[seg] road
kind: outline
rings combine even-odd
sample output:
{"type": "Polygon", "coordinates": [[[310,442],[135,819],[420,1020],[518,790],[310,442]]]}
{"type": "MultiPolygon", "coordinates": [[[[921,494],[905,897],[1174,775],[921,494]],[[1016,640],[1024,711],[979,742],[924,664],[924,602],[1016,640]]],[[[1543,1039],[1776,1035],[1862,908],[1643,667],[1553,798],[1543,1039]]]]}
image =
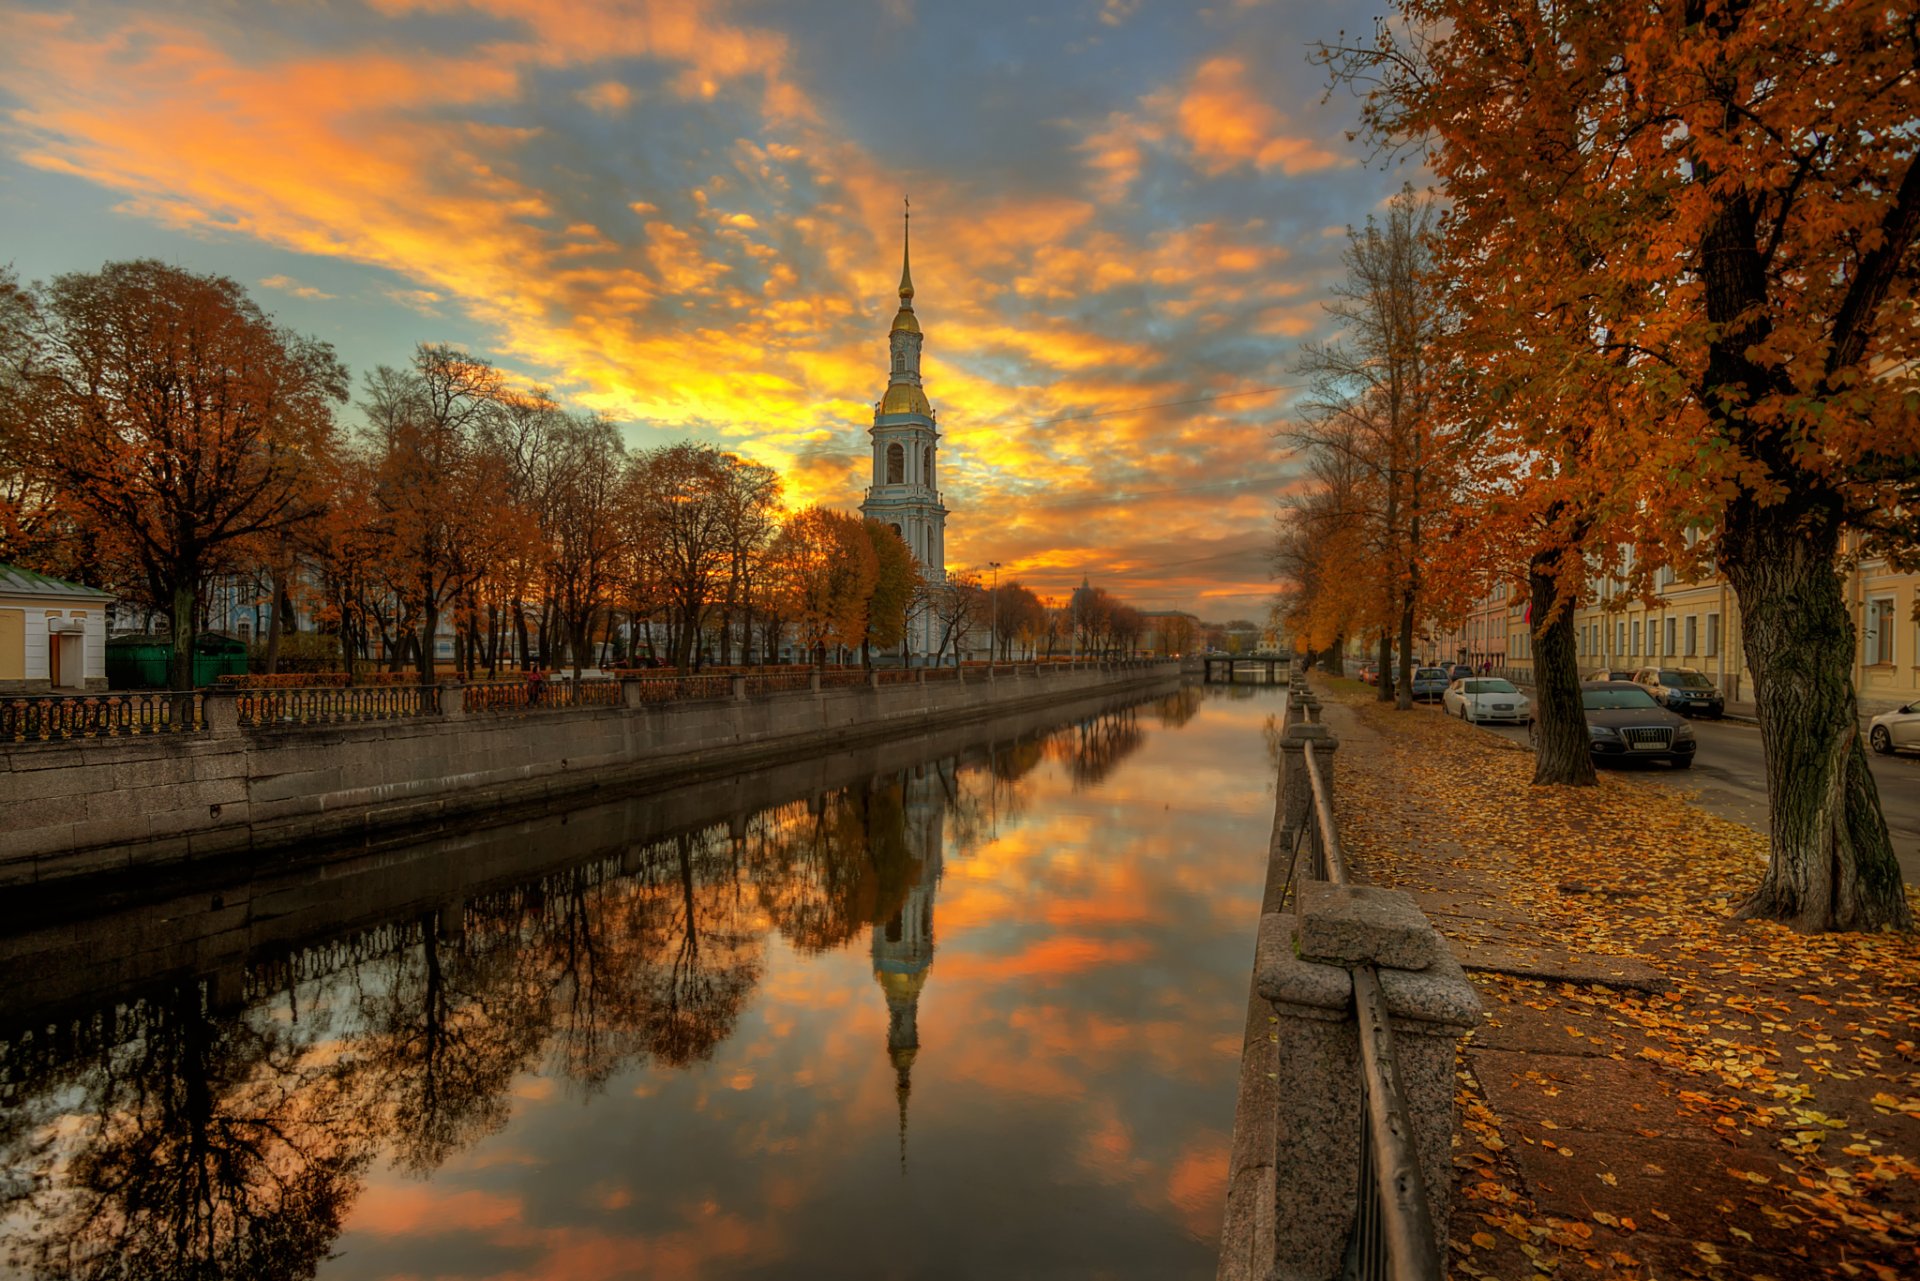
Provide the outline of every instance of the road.
{"type": "MultiPolygon", "coordinates": [[[[1613,773],[1650,785],[1695,794],[1694,803],[1710,812],[1763,832],[1768,831],[1765,780],[1758,726],[1732,721],[1694,720],[1693,724],[1700,744],[1692,770],[1674,770],[1659,762],[1627,761],[1602,765],[1613,773]]],[[[1908,753],[1894,756],[1870,755],[1870,765],[1906,883],[1920,885],[1920,755],[1908,753]]],[[[1482,730],[1525,743],[1525,728],[1482,726],[1482,730]]]]}

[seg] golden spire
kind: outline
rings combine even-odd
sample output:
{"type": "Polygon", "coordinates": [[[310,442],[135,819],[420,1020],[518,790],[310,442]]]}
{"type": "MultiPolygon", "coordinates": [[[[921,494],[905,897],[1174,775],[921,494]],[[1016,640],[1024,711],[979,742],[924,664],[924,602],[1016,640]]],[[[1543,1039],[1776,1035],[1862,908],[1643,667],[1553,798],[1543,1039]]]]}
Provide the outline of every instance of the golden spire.
{"type": "Polygon", "coordinates": [[[903,215],[903,263],[901,280],[898,292],[904,306],[910,306],[914,291],[910,275],[910,198],[902,197],[905,208],[903,215]]]}

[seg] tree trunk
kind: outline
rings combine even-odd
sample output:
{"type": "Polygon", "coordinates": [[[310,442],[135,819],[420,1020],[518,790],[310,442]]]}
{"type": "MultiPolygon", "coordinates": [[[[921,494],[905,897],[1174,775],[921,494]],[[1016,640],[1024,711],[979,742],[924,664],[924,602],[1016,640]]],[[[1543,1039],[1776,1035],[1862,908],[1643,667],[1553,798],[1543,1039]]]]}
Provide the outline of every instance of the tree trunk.
{"type": "Polygon", "coordinates": [[[426,595],[420,639],[418,671],[422,685],[432,683],[434,679],[434,666],[439,610],[433,593],[430,589],[426,595]]]}
{"type": "Polygon", "coordinates": [[[1559,556],[1579,554],[1577,549],[1535,552],[1529,564],[1529,632],[1533,639],[1535,683],[1533,735],[1536,753],[1535,785],[1595,786],[1597,781],[1592,760],[1590,739],[1585,720],[1578,673],[1572,599],[1559,605],[1560,580],[1555,571],[1559,556]]]}
{"type": "Polygon", "coordinates": [[[1856,639],[1836,567],[1840,529],[1835,517],[1794,502],[1762,509],[1745,500],[1728,506],[1719,556],[1739,599],[1745,652],[1753,678],[1767,776],[1772,854],[1761,885],[1739,910],[1739,916],[1782,920],[1801,930],[1911,928],[1913,923],[1863,743],[1851,670],[1856,639]]]}
{"type": "Polygon", "coordinates": [[[195,687],[193,677],[194,642],[197,635],[197,597],[194,574],[187,574],[172,593],[171,611],[172,649],[169,679],[170,688],[179,691],[191,690],[195,687]]]}
{"type": "Polygon", "coordinates": [[[1388,702],[1394,699],[1392,658],[1393,648],[1391,635],[1383,630],[1379,642],[1379,655],[1377,669],[1377,677],[1376,700],[1382,702],[1388,702]]]}
{"type": "Polygon", "coordinates": [[[272,600],[269,610],[268,634],[266,642],[264,660],[264,672],[268,675],[276,674],[283,627],[283,612],[281,605],[287,594],[286,573],[283,566],[276,564],[271,577],[271,592],[272,600]]]}
{"type": "Polygon", "coordinates": [[[1394,691],[1395,705],[1398,710],[1411,710],[1413,703],[1412,691],[1413,657],[1412,650],[1416,601],[1413,587],[1409,586],[1402,595],[1399,625],[1399,642],[1400,660],[1397,683],[1394,691]]]}

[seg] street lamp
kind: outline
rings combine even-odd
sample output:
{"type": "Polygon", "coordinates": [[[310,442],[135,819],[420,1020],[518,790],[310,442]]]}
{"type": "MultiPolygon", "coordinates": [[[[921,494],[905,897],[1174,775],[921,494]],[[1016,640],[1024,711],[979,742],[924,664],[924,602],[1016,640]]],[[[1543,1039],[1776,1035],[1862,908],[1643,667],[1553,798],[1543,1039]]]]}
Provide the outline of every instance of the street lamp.
{"type": "Polygon", "coordinates": [[[990,664],[994,659],[994,650],[997,645],[997,571],[1003,563],[989,561],[989,566],[991,573],[990,606],[990,664]]]}

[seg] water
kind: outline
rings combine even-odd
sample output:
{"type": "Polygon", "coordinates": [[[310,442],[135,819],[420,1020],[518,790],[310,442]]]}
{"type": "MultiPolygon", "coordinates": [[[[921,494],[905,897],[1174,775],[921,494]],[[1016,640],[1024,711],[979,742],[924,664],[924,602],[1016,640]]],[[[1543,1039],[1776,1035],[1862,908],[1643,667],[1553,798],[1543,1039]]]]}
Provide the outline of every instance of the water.
{"type": "Polygon", "coordinates": [[[1263,726],[1279,703],[1269,690],[1186,688],[1179,694],[1049,724],[1044,715],[963,732],[399,848],[346,852],[325,867],[262,872],[245,886],[197,887],[135,906],[14,923],[0,950],[10,982],[0,998],[4,1269],[17,1276],[411,1278],[1212,1276],[1220,1224],[1242,1023],[1273,792],[1263,726]]]}

